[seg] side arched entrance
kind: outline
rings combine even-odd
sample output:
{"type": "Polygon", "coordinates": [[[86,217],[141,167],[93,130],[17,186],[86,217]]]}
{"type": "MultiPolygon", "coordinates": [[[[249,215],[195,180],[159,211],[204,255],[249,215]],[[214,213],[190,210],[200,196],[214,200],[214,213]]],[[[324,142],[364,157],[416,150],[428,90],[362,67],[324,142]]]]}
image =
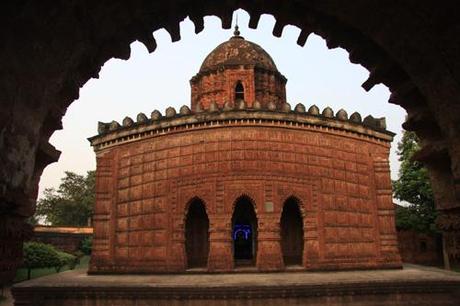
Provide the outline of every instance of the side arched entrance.
{"type": "Polygon", "coordinates": [[[200,199],[193,199],[189,206],[186,218],[185,227],[185,240],[187,263],[187,268],[207,267],[209,248],[209,221],[204,204],[200,199]]]}
{"type": "Polygon", "coordinates": [[[281,231],[281,242],[284,264],[287,265],[302,265],[302,259],[304,238],[303,227],[303,221],[299,206],[299,202],[295,197],[291,197],[285,201],[280,223],[281,231]]]}
{"type": "Polygon", "coordinates": [[[253,204],[250,198],[243,196],[236,201],[232,218],[232,232],[233,254],[235,266],[255,265],[257,248],[257,220],[253,204]]]}

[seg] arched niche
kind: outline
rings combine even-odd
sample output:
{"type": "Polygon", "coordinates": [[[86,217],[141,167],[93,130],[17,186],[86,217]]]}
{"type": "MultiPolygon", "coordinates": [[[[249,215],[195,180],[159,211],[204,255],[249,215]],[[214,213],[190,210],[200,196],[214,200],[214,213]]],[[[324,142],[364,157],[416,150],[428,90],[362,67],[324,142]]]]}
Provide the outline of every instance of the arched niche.
{"type": "Polygon", "coordinates": [[[281,242],[281,246],[284,264],[287,266],[294,265],[302,265],[302,260],[304,241],[303,218],[300,209],[300,204],[298,199],[294,197],[289,197],[284,203],[280,222],[281,242]]]}
{"type": "Polygon", "coordinates": [[[196,268],[202,268],[207,267],[208,256],[209,252],[209,222],[204,203],[200,198],[194,198],[189,204],[185,222],[185,246],[187,262],[187,269],[196,268]]]}

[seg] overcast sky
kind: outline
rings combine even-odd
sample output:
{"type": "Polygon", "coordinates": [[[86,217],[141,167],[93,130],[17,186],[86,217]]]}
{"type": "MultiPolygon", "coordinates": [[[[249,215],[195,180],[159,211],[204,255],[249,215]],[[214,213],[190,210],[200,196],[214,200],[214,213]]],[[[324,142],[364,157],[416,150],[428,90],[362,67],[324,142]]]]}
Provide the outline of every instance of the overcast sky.
{"type": "MultiPolygon", "coordinates": [[[[144,46],[138,42],[131,43],[131,57],[128,61],[111,59],[102,68],[98,79],[90,79],[80,91],[80,98],[72,103],[63,119],[64,129],[53,134],[50,141],[62,153],[58,162],[50,165],[45,169],[40,182],[40,196],[46,187],[58,187],[65,170],[83,174],[95,168],[95,155],[86,138],[97,134],[97,122],[121,121],[127,115],[134,119],[139,112],[144,112],[148,117],[155,108],[163,113],[168,106],[174,106],[178,110],[181,105],[190,105],[190,78],[197,73],[203,60],[217,45],[231,37],[233,30],[222,30],[220,20],[216,17],[205,17],[205,29],[198,36],[194,32],[194,24],[186,18],[181,24],[181,40],[172,44],[168,33],[164,30],[159,30],[153,33],[158,45],[155,53],[149,54],[144,46]]],[[[278,69],[288,80],[286,89],[288,102],[294,107],[299,101],[307,107],[315,103],[321,110],[328,105],[336,112],[342,107],[350,114],[356,111],[360,112],[363,118],[369,114],[375,117],[387,117],[387,129],[398,134],[393,143],[390,159],[392,178],[396,178],[399,166],[395,152],[396,145],[400,138],[405,112],[402,108],[388,103],[389,93],[388,88],[380,84],[367,93],[360,85],[368,78],[368,71],[361,66],[350,63],[347,52],[339,48],[329,50],[321,37],[311,34],[303,48],[296,44],[300,30],[292,26],[285,26],[281,39],[271,35],[275,20],[271,15],[262,15],[257,29],[253,30],[247,27],[249,16],[245,11],[239,10],[238,17],[241,35],[263,47],[273,58],[278,69]]]]}

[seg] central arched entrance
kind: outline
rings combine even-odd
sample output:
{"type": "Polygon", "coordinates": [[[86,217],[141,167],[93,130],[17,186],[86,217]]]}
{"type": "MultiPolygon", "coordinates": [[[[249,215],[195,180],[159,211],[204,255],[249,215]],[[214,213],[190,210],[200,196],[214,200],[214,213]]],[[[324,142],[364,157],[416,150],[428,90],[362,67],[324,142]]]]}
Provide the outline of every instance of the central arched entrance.
{"type": "Polygon", "coordinates": [[[284,264],[287,266],[290,265],[302,265],[303,241],[304,243],[303,223],[302,216],[299,207],[299,202],[295,197],[290,197],[285,201],[281,218],[280,227],[281,225],[281,240],[284,264]]]}
{"type": "Polygon", "coordinates": [[[233,254],[235,266],[246,266],[255,265],[257,246],[257,220],[253,204],[250,198],[246,196],[242,196],[236,201],[232,218],[232,230],[233,254]]]}
{"type": "Polygon", "coordinates": [[[206,267],[207,265],[209,246],[209,221],[204,204],[200,199],[193,199],[189,206],[186,218],[185,227],[185,241],[187,260],[187,268],[193,268],[206,267]]]}

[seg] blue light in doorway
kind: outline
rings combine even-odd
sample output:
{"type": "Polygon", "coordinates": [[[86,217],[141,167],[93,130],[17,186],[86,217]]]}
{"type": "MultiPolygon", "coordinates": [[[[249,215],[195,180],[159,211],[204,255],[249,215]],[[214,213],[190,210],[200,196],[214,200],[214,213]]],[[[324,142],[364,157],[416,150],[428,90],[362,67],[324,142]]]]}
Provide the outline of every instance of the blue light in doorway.
{"type": "Polygon", "coordinates": [[[251,234],[251,225],[243,224],[235,224],[233,228],[233,239],[236,240],[237,240],[238,235],[241,234],[243,235],[244,240],[248,240],[251,234]]]}

